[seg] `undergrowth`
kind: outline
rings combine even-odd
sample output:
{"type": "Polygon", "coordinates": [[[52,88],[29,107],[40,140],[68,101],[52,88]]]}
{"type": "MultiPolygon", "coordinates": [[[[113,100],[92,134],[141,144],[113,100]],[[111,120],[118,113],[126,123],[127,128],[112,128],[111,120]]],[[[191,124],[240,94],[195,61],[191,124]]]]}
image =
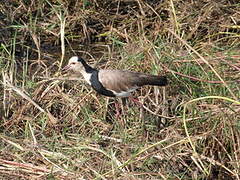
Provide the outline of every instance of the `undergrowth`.
{"type": "Polygon", "coordinates": [[[240,5],[238,1],[133,1],[53,1],[47,0],[39,1],[0,1],[0,56],[1,82],[0,97],[2,102],[0,106],[0,179],[239,179],[240,169],[240,138],[240,85],[239,26],[240,5]],[[140,106],[127,100],[123,102],[122,113],[119,119],[115,117],[114,100],[97,94],[80,78],[60,71],[67,62],[68,58],[77,54],[99,69],[124,69],[154,74],[166,74],[170,84],[166,87],[143,87],[133,94],[144,105],[140,106]]]}

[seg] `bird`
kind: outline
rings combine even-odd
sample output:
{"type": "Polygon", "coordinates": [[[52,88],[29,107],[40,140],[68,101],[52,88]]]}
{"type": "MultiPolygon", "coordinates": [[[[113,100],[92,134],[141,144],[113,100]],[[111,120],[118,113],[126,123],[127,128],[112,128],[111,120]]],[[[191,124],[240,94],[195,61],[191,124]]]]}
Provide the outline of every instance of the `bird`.
{"type": "Polygon", "coordinates": [[[71,71],[76,74],[81,74],[84,78],[87,83],[98,93],[105,96],[112,97],[119,97],[123,98],[130,97],[131,93],[145,85],[160,86],[166,86],[168,83],[167,77],[163,75],[163,76],[154,75],[142,73],[140,72],[136,72],[125,70],[103,69],[99,70],[90,66],[86,62],[82,57],[78,56],[72,56],[69,60],[67,65],[63,69],[63,71],[71,71]]]}

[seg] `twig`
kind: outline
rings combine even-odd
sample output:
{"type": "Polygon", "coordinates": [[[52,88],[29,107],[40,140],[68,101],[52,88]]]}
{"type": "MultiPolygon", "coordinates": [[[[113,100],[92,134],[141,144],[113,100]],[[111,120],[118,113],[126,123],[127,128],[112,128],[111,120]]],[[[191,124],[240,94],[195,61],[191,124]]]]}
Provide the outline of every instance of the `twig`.
{"type": "Polygon", "coordinates": [[[172,34],[180,41],[192,51],[206,64],[207,64],[214,73],[220,80],[220,82],[221,80],[223,84],[228,90],[234,99],[236,100],[238,99],[226,83],[222,78],[212,66],[206,59],[202,56],[193,48],[184,40],[176,34],[176,33],[169,29],[166,29],[172,34]]]}
{"type": "Polygon", "coordinates": [[[41,107],[35,102],[27,95],[19,88],[16,87],[11,84],[8,79],[10,78],[5,74],[3,72],[2,75],[4,79],[4,86],[6,86],[13,90],[22,97],[28,101],[32,104],[39,110],[44,113],[48,116],[50,121],[52,124],[56,124],[57,123],[57,119],[49,112],[45,110],[41,107]]]}

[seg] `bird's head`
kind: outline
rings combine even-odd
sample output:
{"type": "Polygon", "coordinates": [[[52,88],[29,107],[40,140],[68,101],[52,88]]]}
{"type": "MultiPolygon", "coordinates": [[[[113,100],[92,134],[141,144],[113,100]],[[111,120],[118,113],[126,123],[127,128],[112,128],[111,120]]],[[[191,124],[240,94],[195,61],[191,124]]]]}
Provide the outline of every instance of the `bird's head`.
{"type": "Polygon", "coordinates": [[[74,56],[70,58],[68,63],[63,69],[63,71],[67,71],[80,72],[83,70],[84,70],[84,65],[83,67],[84,60],[81,58],[77,56],[74,56]]]}

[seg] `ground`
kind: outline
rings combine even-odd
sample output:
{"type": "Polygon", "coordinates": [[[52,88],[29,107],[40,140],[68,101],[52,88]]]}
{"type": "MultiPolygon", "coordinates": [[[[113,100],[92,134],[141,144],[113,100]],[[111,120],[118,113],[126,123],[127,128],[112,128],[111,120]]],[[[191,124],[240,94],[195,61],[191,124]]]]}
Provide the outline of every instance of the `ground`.
{"type": "Polygon", "coordinates": [[[238,0],[190,1],[164,0],[160,1],[122,0],[94,0],[61,1],[45,0],[41,1],[27,0],[12,1],[2,0],[0,4],[0,98],[2,102],[0,106],[0,179],[240,179],[240,120],[240,48],[240,4],[238,0]],[[89,64],[99,69],[123,69],[167,76],[170,84],[165,87],[143,87],[133,94],[143,105],[135,104],[127,99],[122,105],[121,117],[115,118],[114,98],[109,99],[94,92],[79,76],[63,73],[62,69],[72,55],[81,55],[89,64]]]}

